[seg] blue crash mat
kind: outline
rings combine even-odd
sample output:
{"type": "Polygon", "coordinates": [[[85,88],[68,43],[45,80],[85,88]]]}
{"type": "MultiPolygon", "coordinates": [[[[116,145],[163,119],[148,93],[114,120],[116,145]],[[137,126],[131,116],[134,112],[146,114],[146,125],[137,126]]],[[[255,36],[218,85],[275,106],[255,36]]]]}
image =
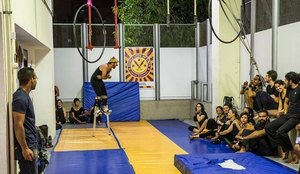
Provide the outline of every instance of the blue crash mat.
{"type": "Polygon", "coordinates": [[[270,160],[263,157],[257,156],[251,153],[247,152],[248,153],[226,153],[210,154],[188,155],[175,155],[174,164],[181,173],[186,174],[198,174],[202,173],[213,174],[221,174],[219,173],[226,174],[296,174],[297,171],[270,160]],[[221,163],[228,159],[232,159],[236,163],[246,168],[245,170],[238,170],[226,169],[219,166],[218,163],[221,163]]]}
{"type": "Polygon", "coordinates": [[[151,124],[162,133],[183,149],[190,154],[214,153],[229,153],[233,152],[232,150],[227,147],[225,142],[220,144],[211,144],[210,140],[201,139],[197,139],[190,141],[188,136],[192,133],[187,129],[189,125],[181,121],[177,120],[150,120],[152,121],[147,121],[151,124]]]}
{"type": "Polygon", "coordinates": [[[45,174],[56,174],[60,173],[65,174],[121,174],[119,173],[126,174],[133,174],[135,173],[125,153],[121,148],[116,150],[111,150],[89,151],[84,151],[62,152],[52,152],[51,157],[50,164],[46,167],[45,174]]]}

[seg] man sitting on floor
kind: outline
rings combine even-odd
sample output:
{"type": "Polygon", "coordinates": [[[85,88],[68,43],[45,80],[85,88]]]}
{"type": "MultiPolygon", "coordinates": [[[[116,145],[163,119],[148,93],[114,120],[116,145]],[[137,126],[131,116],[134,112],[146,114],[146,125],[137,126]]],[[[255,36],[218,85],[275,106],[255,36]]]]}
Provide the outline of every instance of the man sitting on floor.
{"type": "Polygon", "coordinates": [[[241,141],[241,148],[240,152],[247,152],[245,151],[251,152],[255,154],[266,156],[271,155],[273,155],[274,150],[272,149],[271,148],[269,141],[266,135],[265,128],[265,127],[269,122],[269,120],[268,111],[264,110],[258,112],[258,121],[256,125],[254,127],[255,131],[247,135],[239,135],[235,137],[236,139],[241,141]]]}

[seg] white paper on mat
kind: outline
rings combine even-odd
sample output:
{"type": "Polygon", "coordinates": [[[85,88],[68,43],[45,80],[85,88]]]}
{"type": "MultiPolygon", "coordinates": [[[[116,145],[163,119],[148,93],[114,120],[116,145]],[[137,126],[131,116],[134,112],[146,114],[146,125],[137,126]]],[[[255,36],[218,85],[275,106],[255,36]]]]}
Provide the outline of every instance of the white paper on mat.
{"type": "Polygon", "coordinates": [[[225,161],[222,163],[217,164],[219,165],[223,168],[226,168],[236,170],[245,170],[246,168],[236,163],[231,159],[225,161]]]}

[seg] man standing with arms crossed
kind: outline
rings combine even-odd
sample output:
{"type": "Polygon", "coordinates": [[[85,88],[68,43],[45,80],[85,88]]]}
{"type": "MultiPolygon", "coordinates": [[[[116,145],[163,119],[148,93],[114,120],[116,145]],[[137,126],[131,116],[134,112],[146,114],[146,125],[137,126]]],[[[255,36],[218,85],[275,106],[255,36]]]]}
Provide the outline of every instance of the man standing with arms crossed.
{"type": "Polygon", "coordinates": [[[37,82],[37,77],[33,68],[26,67],[19,70],[18,74],[18,78],[20,86],[17,90],[13,95],[12,109],[13,123],[15,139],[15,158],[18,162],[20,170],[20,174],[37,174],[37,150],[38,146],[37,137],[37,133],[35,123],[35,115],[32,101],[29,95],[30,91],[35,89],[37,82]]]}

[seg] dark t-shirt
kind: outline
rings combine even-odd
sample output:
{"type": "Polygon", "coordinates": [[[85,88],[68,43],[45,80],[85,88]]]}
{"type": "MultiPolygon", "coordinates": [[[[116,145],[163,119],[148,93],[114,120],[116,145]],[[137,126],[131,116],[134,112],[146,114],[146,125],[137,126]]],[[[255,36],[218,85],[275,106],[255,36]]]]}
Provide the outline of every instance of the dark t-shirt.
{"type": "Polygon", "coordinates": [[[289,101],[289,105],[287,114],[289,114],[296,115],[300,117],[300,85],[298,85],[295,89],[291,89],[289,92],[288,97],[289,101]]]}
{"type": "MultiPolygon", "coordinates": [[[[202,115],[206,116],[205,117],[202,121],[198,122],[200,127],[201,127],[201,126],[206,119],[208,119],[207,113],[204,111],[202,111],[200,115],[201,116],[202,115]]],[[[197,113],[195,113],[194,117],[194,121],[199,121],[197,119],[197,113]]]]}
{"type": "MultiPolygon", "coordinates": [[[[94,80],[101,80],[103,79],[98,79],[97,77],[98,75],[102,76],[102,72],[99,68],[99,66],[94,72],[91,77],[91,81],[94,80]]],[[[109,71],[106,73],[108,74],[111,72],[109,71]]]]}
{"type": "Polygon", "coordinates": [[[261,130],[265,128],[266,124],[267,123],[263,123],[259,122],[255,124],[254,127],[255,130],[261,130]]]}
{"type": "Polygon", "coordinates": [[[274,84],[272,88],[269,84],[266,89],[266,92],[270,95],[275,95],[277,98],[279,95],[279,93],[276,89],[275,85],[274,84]]]}
{"type": "Polygon", "coordinates": [[[63,124],[66,122],[64,113],[63,108],[57,108],[56,111],[56,121],[57,123],[60,122],[63,124]]]}
{"type": "Polygon", "coordinates": [[[100,71],[99,66],[94,72],[91,77],[91,81],[94,80],[101,80],[97,78],[97,75],[101,75],[100,76],[102,75],[102,71],[100,71]]]}
{"type": "Polygon", "coordinates": [[[37,148],[37,134],[35,124],[35,115],[33,105],[30,97],[25,91],[20,88],[13,94],[13,98],[12,107],[13,112],[18,112],[24,114],[25,114],[24,126],[25,132],[25,137],[28,147],[33,148],[37,148]]]}
{"type": "Polygon", "coordinates": [[[76,117],[78,120],[80,116],[79,115],[83,114],[85,110],[84,109],[82,106],[79,110],[76,111],[72,106],[70,113],[71,112],[73,112],[75,117],[76,117]]]}

